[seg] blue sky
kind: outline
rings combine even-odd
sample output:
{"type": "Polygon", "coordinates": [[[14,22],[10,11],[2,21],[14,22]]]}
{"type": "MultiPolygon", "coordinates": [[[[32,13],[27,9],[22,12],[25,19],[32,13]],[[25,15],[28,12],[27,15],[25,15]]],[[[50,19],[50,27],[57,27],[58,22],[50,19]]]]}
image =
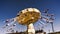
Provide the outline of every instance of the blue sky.
{"type": "MultiPolygon", "coordinates": [[[[54,21],[54,27],[55,31],[60,31],[60,26],[59,28],[60,24],[60,0],[0,0],[0,32],[2,33],[4,31],[5,32],[2,28],[1,30],[1,27],[6,23],[3,23],[3,21],[9,18],[13,18],[17,16],[16,15],[20,10],[31,7],[36,8],[37,8],[42,11],[44,11],[44,9],[48,8],[52,9],[50,10],[52,14],[53,12],[55,14],[55,18],[56,18],[54,21]],[[1,31],[2,29],[2,32],[1,31]]],[[[51,25],[50,24],[44,29],[47,30],[48,33],[49,28],[51,31],[51,25]]],[[[23,28],[25,27],[23,26],[23,27],[21,26],[23,25],[19,26],[17,27],[22,27],[23,28]]],[[[36,25],[37,25],[37,24],[36,23],[36,25]]],[[[37,29],[37,28],[36,27],[36,29],[37,29]]]]}

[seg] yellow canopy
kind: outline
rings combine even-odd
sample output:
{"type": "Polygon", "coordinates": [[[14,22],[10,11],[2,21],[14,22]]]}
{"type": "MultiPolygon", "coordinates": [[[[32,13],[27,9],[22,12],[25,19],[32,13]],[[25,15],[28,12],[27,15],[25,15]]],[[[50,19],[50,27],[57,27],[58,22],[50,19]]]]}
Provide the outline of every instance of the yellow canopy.
{"type": "Polygon", "coordinates": [[[41,14],[39,10],[35,8],[28,8],[23,10],[19,13],[18,14],[17,19],[18,23],[23,25],[27,25],[31,23],[36,23],[34,22],[38,21],[39,18],[41,18],[41,14]]]}

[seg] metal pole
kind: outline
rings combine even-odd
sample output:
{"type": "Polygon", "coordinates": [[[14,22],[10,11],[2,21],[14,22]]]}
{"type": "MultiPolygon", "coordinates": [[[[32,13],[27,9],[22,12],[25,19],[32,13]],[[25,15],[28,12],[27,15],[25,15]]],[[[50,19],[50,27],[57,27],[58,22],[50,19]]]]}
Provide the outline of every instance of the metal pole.
{"type": "Polygon", "coordinates": [[[51,22],[52,30],[54,32],[53,22],[51,22]]]}
{"type": "Polygon", "coordinates": [[[28,24],[27,26],[27,34],[28,34],[28,24]]]}

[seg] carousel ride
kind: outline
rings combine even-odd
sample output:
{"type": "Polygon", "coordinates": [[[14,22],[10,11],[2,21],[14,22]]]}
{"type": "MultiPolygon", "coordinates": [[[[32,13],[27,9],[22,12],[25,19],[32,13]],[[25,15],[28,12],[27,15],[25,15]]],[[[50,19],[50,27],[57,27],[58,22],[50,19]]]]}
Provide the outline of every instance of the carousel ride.
{"type": "MultiPolygon", "coordinates": [[[[18,23],[22,25],[26,25],[27,27],[27,34],[31,33],[34,34],[35,34],[35,30],[33,24],[37,22],[37,21],[41,22],[39,23],[45,26],[48,24],[46,23],[51,23],[53,26],[52,22],[53,24],[54,17],[53,19],[54,14],[48,14],[48,10],[50,9],[45,10],[42,14],[38,9],[34,8],[28,8],[20,11],[19,12],[16,17],[9,20],[7,18],[6,22],[5,20],[6,24],[3,28],[10,27],[11,26],[15,27],[16,26],[15,22],[17,21],[18,23]],[[10,21],[12,23],[7,23],[10,21]],[[45,14],[44,15],[44,16],[41,15],[45,14]]],[[[12,32],[15,30],[12,30],[13,28],[8,29],[13,31],[12,32]]],[[[52,27],[53,31],[55,30],[53,29],[52,27]]]]}

